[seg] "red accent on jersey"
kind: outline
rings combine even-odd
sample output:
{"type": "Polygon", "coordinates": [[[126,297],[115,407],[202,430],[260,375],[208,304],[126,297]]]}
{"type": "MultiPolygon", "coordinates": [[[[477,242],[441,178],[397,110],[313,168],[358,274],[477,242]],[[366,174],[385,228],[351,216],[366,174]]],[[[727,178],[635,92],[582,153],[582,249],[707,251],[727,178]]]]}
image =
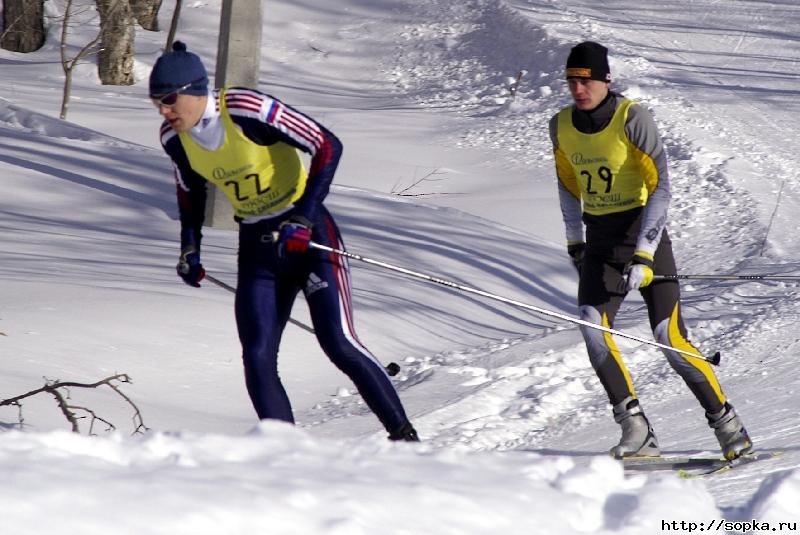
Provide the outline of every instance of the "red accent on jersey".
{"type": "Polygon", "coordinates": [[[324,137],[319,129],[314,125],[305,120],[300,116],[285,108],[279,116],[277,125],[284,127],[291,132],[305,139],[318,149],[324,143],[324,137]]]}
{"type": "Polygon", "coordinates": [[[309,171],[310,176],[314,176],[331,161],[333,156],[331,144],[325,139],[316,152],[313,157],[309,171]]]}
{"type": "Polygon", "coordinates": [[[263,103],[263,97],[257,94],[238,91],[230,91],[225,93],[226,101],[226,106],[230,109],[240,109],[257,113],[260,113],[263,103]]]}

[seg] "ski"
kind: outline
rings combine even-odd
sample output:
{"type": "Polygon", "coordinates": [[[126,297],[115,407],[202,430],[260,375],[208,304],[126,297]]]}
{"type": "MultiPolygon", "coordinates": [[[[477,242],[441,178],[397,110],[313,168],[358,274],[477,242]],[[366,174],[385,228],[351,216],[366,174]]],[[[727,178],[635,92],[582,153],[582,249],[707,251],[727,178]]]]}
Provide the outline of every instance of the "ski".
{"type": "Polygon", "coordinates": [[[751,452],[731,460],[725,460],[719,465],[713,466],[695,471],[679,469],[677,474],[684,479],[693,479],[706,477],[729,471],[738,467],[760,461],[775,458],[783,452],[751,452]]]}
{"type": "Polygon", "coordinates": [[[676,456],[671,455],[669,456],[645,457],[628,457],[621,459],[625,470],[633,472],[646,471],[661,471],[692,470],[701,469],[710,470],[723,465],[728,462],[721,457],[708,455],[676,456]]]}
{"type": "Polygon", "coordinates": [[[687,456],[632,457],[622,459],[623,465],[626,472],[669,471],[676,471],[680,477],[688,479],[708,476],[730,470],[739,466],[762,460],[773,458],[781,454],[778,452],[752,452],[732,460],[728,460],[718,456],[695,455],[687,456]]]}

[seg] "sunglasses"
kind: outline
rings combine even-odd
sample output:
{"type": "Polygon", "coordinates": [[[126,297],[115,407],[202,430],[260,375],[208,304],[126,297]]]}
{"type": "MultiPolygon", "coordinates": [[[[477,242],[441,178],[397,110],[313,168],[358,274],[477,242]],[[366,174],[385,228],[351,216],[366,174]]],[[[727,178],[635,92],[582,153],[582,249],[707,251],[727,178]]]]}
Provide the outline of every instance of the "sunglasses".
{"type": "Polygon", "coordinates": [[[203,78],[200,78],[184,85],[171,92],[159,97],[157,96],[152,96],[151,98],[156,106],[157,107],[171,107],[175,105],[180,93],[203,81],[203,78]]]}

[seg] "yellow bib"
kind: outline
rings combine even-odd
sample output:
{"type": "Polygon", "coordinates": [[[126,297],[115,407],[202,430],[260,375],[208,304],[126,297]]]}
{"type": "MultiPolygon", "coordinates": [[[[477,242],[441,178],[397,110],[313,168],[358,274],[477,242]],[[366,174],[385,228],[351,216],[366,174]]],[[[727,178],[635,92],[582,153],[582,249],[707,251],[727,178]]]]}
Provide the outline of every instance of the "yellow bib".
{"type": "Polygon", "coordinates": [[[568,107],[560,111],[558,119],[558,144],[565,154],[575,173],[583,202],[583,211],[593,215],[601,215],[628,210],[646,205],[648,197],[648,191],[637,156],[638,151],[627,138],[624,130],[630,106],[635,103],[625,100],[620,105],[608,125],[602,131],[591,134],[580,133],[572,124],[572,108],[568,107]]]}
{"type": "Polygon", "coordinates": [[[207,150],[193,140],[189,134],[185,132],[178,134],[191,166],[197,173],[223,191],[233,206],[235,215],[243,219],[267,215],[291,204],[301,197],[306,187],[307,174],[296,148],[281,141],[269,146],[259,145],[246,137],[233,121],[225,104],[225,95],[223,90],[219,95],[220,115],[224,130],[224,142],[217,150],[207,150]]]}

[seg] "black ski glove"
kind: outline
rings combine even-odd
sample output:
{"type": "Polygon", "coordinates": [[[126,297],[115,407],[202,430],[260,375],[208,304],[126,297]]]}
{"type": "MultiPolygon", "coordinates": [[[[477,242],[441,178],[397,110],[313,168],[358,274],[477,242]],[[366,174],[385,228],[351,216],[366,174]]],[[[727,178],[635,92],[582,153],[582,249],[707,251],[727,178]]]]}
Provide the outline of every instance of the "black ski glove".
{"type": "Polygon", "coordinates": [[[586,246],[585,242],[577,242],[568,244],[567,251],[575,268],[580,275],[585,256],[586,246]]]}
{"type": "Polygon", "coordinates": [[[200,252],[193,246],[188,246],[182,250],[176,269],[177,273],[186,284],[195,287],[200,287],[199,283],[205,276],[205,271],[200,261],[200,252]]]}

